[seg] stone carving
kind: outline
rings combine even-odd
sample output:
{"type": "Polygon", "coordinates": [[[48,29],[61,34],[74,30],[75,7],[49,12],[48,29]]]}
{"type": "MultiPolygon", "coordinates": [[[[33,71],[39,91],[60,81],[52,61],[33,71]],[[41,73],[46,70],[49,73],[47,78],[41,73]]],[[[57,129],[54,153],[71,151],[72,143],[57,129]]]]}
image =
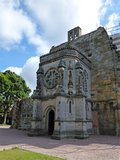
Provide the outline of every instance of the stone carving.
{"type": "Polygon", "coordinates": [[[92,118],[91,111],[91,102],[86,101],[86,119],[88,119],[88,120],[92,118]]]}
{"type": "Polygon", "coordinates": [[[72,76],[72,71],[70,69],[69,73],[69,77],[68,88],[72,88],[73,87],[72,76]]]}
{"type": "Polygon", "coordinates": [[[88,86],[87,88],[88,83],[87,85],[88,81],[87,83],[88,79],[88,74],[86,70],[84,70],[83,75],[84,79],[83,88],[85,95],[86,95],[88,91],[88,86]]]}
{"type": "Polygon", "coordinates": [[[43,78],[44,70],[43,69],[39,64],[39,68],[37,72],[37,83],[36,90],[34,90],[32,97],[39,97],[42,93],[42,88],[43,78]]]}
{"type": "Polygon", "coordinates": [[[75,65],[75,69],[78,69],[83,70],[83,68],[79,60],[75,65]]]}
{"type": "Polygon", "coordinates": [[[65,61],[61,60],[60,61],[58,65],[59,75],[58,87],[58,91],[56,92],[61,93],[62,92],[63,94],[64,90],[63,86],[64,84],[64,71],[66,67],[66,65],[65,61]]]}
{"type": "Polygon", "coordinates": [[[58,68],[62,70],[64,70],[66,68],[66,64],[65,61],[61,60],[60,61],[58,65],[58,68]]]}
{"type": "Polygon", "coordinates": [[[82,94],[83,96],[83,92],[84,78],[83,73],[79,70],[77,71],[77,75],[76,82],[77,80],[76,85],[76,93],[78,94],[82,94]]]}
{"type": "Polygon", "coordinates": [[[68,69],[69,75],[68,88],[68,93],[70,96],[73,92],[73,83],[72,70],[73,70],[71,61],[69,61],[69,65],[68,69]]]}
{"type": "Polygon", "coordinates": [[[56,87],[56,86],[58,83],[58,70],[54,68],[52,68],[48,70],[45,74],[44,83],[46,88],[47,87],[49,89],[51,89],[55,87],[56,87]]]}
{"type": "Polygon", "coordinates": [[[79,60],[75,65],[76,73],[76,93],[79,94],[83,94],[84,78],[83,72],[83,68],[79,60]]]}

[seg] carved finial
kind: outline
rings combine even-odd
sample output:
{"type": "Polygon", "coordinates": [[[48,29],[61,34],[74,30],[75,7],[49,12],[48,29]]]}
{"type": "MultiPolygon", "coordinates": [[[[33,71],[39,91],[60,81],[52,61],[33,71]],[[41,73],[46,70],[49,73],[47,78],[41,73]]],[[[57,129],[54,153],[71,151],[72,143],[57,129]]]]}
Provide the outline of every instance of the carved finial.
{"type": "Polygon", "coordinates": [[[37,74],[43,74],[44,72],[43,68],[39,65],[39,69],[37,70],[37,74]]]}
{"type": "Polygon", "coordinates": [[[50,53],[54,50],[55,46],[52,46],[49,52],[50,52],[50,53]]]}

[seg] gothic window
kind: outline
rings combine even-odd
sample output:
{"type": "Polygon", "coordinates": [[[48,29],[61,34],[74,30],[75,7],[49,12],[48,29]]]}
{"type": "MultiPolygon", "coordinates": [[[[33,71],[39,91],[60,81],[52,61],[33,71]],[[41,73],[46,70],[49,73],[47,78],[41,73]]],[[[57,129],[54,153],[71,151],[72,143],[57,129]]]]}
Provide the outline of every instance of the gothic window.
{"type": "Polygon", "coordinates": [[[72,41],[73,39],[73,32],[72,31],[68,33],[70,34],[68,35],[69,37],[69,41],[72,41]]]}
{"type": "Polygon", "coordinates": [[[84,81],[84,77],[82,72],[80,71],[78,71],[76,79],[76,87],[77,93],[79,93],[83,92],[84,81]]]}
{"type": "Polygon", "coordinates": [[[79,34],[78,30],[75,30],[74,33],[75,39],[78,38],[79,34]]]}
{"type": "Polygon", "coordinates": [[[69,102],[69,113],[71,113],[71,104],[72,104],[70,100],[69,102]]]}
{"type": "Polygon", "coordinates": [[[86,70],[85,69],[83,74],[84,78],[84,84],[83,89],[86,94],[88,91],[88,87],[87,89],[88,86],[87,82],[88,84],[87,79],[88,81],[88,74],[86,70]]]}

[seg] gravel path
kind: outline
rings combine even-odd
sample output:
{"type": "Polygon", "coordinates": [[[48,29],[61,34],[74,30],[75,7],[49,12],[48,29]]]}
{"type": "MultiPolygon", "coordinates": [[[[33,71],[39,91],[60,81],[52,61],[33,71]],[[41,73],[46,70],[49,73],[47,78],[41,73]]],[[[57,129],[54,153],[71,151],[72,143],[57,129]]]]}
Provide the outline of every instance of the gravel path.
{"type": "Polygon", "coordinates": [[[15,129],[11,129],[7,127],[0,127],[0,150],[15,147],[19,147],[28,150],[36,152],[55,156],[63,158],[69,160],[120,160],[120,137],[110,136],[91,136],[90,138],[82,140],[78,139],[70,139],[54,140],[49,137],[28,137],[26,131],[17,130],[15,129]]]}

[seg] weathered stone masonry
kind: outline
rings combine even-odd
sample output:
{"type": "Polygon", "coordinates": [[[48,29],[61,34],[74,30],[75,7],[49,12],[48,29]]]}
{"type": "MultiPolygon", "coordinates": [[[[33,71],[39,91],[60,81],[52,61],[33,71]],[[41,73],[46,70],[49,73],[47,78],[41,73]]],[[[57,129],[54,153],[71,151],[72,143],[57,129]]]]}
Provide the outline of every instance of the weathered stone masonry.
{"type": "MultiPolygon", "coordinates": [[[[29,119],[31,131],[28,135],[43,135],[50,134],[54,138],[58,138],[58,139],[66,137],[81,138],[85,138],[92,134],[99,134],[120,135],[120,52],[116,50],[116,46],[114,45],[111,37],[109,37],[107,33],[103,27],[99,27],[97,30],[92,32],[85,35],[81,35],[81,30],[78,26],[68,32],[68,41],[56,47],[52,47],[49,53],[40,57],[40,61],[39,68],[37,72],[37,85],[32,97],[33,99],[31,104],[33,108],[32,115],[32,121],[29,119]]],[[[21,128],[25,128],[21,122],[21,128]]]]}

